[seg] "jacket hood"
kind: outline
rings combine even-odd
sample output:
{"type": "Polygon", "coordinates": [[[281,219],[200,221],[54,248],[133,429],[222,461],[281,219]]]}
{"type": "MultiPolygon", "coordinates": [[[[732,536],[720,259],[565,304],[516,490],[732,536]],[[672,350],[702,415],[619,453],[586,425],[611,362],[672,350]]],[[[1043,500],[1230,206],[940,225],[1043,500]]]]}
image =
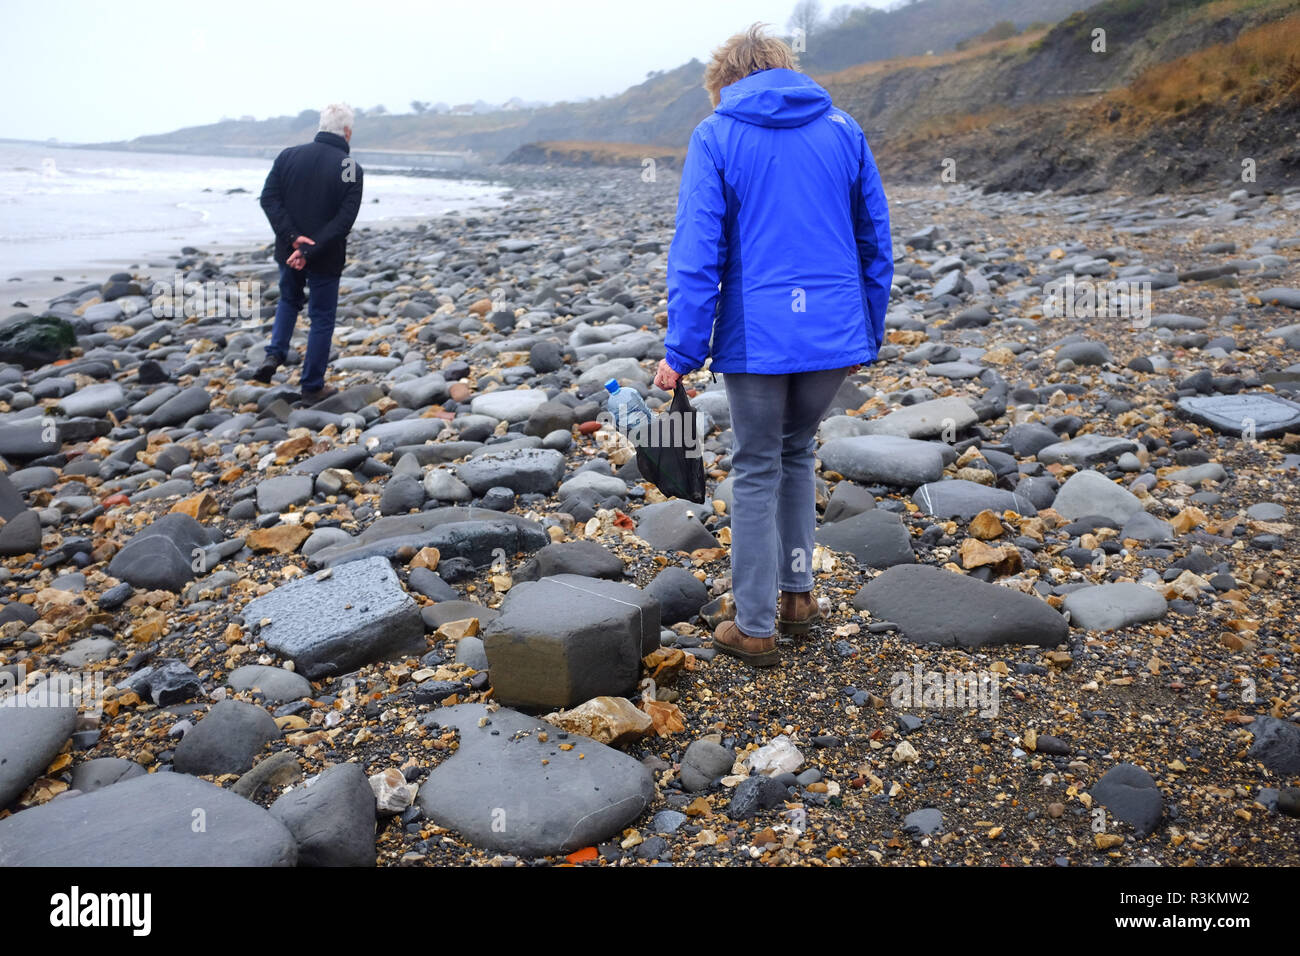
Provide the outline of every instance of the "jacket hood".
{"type": "Polygon", "coordinates": [[[832,105],[829,93],[805,74],[786,69],[770,69],[757,72],[722,89],[720,96],[720,103],[715,112],[755,125],[767,127],[795,127],[804,125],[823,115],[832,105]]]}

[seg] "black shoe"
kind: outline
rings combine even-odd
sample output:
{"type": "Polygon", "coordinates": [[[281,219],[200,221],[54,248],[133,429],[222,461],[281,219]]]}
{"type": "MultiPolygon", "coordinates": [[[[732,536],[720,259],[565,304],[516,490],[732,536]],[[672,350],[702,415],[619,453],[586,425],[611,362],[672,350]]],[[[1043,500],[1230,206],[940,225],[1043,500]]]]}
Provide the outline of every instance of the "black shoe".
{"type": "Polygon", "coordinates": [[[304,390],[301,394],[303,402],[309,406],[314,405],[338,393],[337,388],[326,385],[317,390],[304,390]]]}
{"type": "Polygon", "coordinates": [[[252,377],[253,380],[263,384],[270,384],[275,373],[280,367],[282,363],[272,357],[268,357],[255,373],[252,377]]]}

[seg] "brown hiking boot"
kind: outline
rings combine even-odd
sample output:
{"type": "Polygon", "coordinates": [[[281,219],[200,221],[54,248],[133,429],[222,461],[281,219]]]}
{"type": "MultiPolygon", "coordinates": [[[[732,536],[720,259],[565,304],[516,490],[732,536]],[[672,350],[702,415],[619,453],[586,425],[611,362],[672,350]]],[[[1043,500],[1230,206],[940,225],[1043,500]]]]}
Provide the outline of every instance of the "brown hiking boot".
{"type": "Polygon", "coordinates": [[[753,667],[770,667],[779,663],[779,653],[777,649],[775,636],[761,638],[745,635],[733,621],[729,620],[721,623],[715,630],[713,637],[714,646],[721,651],[736,657],[753,667]]]}
{"type": "Polygon", "coordinates": [[[779,596],[778,615],[778,628],[781,633],[793,635],[806,633],[814,622],[820,619],[820,610],[811,592],[791,592],[781,591],[779,596]]]}

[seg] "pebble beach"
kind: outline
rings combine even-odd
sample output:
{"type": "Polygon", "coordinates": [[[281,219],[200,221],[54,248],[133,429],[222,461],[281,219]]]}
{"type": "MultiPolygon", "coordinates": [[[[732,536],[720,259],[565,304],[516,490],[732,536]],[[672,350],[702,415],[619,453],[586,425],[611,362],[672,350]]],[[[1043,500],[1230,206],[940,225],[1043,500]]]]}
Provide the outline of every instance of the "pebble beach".
{"type": "Polygon", "coordinates": [[[1300,793],[1300,494],[1300,189],[1071,196],[889,184],[896,274],[880,359],[846,380],[818,434],[818,549],[811,557],[823,619],[804,637],[780,639],[781,666],[757,672],[711,647],[712,628],[735,612],[730,598],[730,412],[723,382],[704,370],[685,377],[698,413],[710,497],[701,505],[665,497],[639,475],[631,448],[601,417],[604,382],[615,377],[666,409],[670,396],[650,385],[667,326],[665,272],[678,191],[671,170],[514,166],[487,172],[512,188],[502,206],[351,235],[328,382],[341,392],[309,408],[296,390],[307,316],[300,318],[294,355],[268,388],[251,381],[269,336],[277,272],[267,249],[183,250],[169,267],[128,268],[39,300],[0,327],[0,695],[0,865],[1060,865],[1296,865],[1300,793]],[[163,313],[157,282],[205,292],[163,313]],[[1124,314],[1104,314],[1093,300],[1119,291],[1124,314]]]}

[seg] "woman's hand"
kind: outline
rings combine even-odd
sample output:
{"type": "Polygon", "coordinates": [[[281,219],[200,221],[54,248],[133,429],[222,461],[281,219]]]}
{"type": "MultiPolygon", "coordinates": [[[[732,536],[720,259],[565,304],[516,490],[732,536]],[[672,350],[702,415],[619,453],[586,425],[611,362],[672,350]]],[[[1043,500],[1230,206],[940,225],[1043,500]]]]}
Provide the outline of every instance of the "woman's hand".
{"type": "Polygon", "coordinates": [[[665,359],[660,361],[653,382],[654,385],[666,391],[673,391],[676,387],[682,376],[671,367],[665,359]]]}

